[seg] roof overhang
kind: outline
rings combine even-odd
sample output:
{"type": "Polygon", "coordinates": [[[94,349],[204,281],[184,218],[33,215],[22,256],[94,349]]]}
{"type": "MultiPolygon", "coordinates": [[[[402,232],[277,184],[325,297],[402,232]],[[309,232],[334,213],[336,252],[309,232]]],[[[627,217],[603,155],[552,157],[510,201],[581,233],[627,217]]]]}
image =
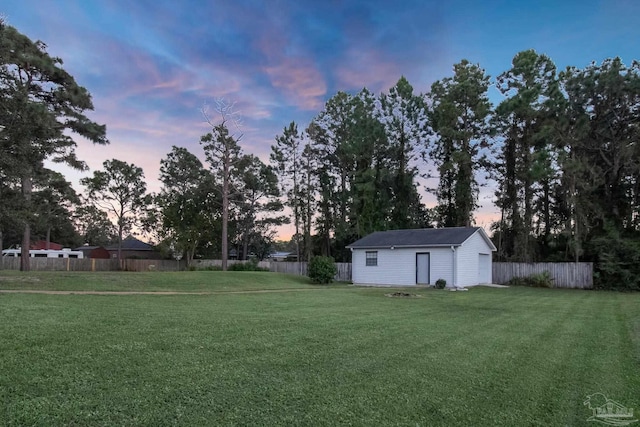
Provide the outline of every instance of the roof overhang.
{"type": "Polygon", "coordinates": [[[462,246],[462,244],[427,244],[425,245],[387,245],[381,246],[383,245],[373,246],[346,246],[346,248],[351,249],[378,249],[415,248],[445,248],[462,246]]]}
{"type": "MultiPolygon", "coordinates": [[[[347,245],[345,248],[352,250],[359,249],[375,249],[418,248],[436,248],[459,247],[464,245],[468,241],[471,236],[469,236],[466,240],[461,243],[434,244],[416,245],[404,245],[400,244],[388,245],[364,246],[359,246],[347,245]]],[[[492,252],[496,252],[497,249],[483,228],[479,227],[475,233],[479,233],[492,252]]]]}

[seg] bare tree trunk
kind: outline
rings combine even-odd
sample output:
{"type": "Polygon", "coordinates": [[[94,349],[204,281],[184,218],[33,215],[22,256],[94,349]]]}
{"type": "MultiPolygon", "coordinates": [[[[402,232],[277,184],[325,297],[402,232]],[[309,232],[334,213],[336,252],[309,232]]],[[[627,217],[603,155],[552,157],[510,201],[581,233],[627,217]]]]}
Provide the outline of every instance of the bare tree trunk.
{"type": "Polygon", "coordinates": [[[121,270],[123,268],[122,257],[122,246],[123,226],[121,222],[122,221],[118,221],[118,237],[119,235],[118,242],[118,246],[117,255],[118,263],[121,270]]]}
{"type": "MultiPolygon", "coordinates": [[[[29,254],[31,235],[30,223],[31,219],[30,214],[27,214],[27,218],[25,220],[21,251],[20,271],[30,271],[30,259],[29,254]]],[[[30,174],[25,174],[22,178],[22,192],[27,210],[30,211],[31,198],[32,192],[32,180],[30,174]]]]}
{"type": "Polygon", "coordinates": [[[243,260],[247,260],[248,258],[249,240],[249,239],[245,237],[243,240],[243,249],[242,254],[243,260]]]}
{"type": "Polygon", "coordinates": [[[51,227],[47,227],[46,240],[46,244],[45,249],[48,250],[50,249],[50,241],[51,231],[51,227]]]}
{"type": "Polygon", "coordinates": [[[221,256],[222,264],[222,270],[227,272],[228,258],[228,230],[229,208],[229,190],[230,158],[229,147],[225,145],[225,150],[223,160],[223,180],[222,203],[222,235],[221,248],[222,252],[221,256]]]}

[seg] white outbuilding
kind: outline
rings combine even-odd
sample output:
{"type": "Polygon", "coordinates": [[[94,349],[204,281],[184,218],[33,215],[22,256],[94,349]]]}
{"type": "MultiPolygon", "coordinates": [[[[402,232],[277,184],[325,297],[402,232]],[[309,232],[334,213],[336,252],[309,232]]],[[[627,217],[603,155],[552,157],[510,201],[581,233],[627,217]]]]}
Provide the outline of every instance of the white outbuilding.
{"type": "Polygon", "coordinates": [[[406,286],[417,285],[434,285],[438,279],[444,279],[449,287],[463,287],[492,282],[492,253],[497,249],[484,230],[479,227],[451,227],[445,228],[395,230],[375,232],[347,246],[352,252],[352,280],[353,284],[406,286]]]}

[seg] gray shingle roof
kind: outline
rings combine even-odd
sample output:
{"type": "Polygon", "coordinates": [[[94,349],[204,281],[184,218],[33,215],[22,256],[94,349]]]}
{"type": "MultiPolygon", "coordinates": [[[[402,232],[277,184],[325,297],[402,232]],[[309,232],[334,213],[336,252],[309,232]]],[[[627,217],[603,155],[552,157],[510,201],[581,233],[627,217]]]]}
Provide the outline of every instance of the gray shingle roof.
{"type": "Polygon", "coordinates": [[[446,246],[459,246],[478,230],[480,227],[451,227],[449,228],[442,228],[394,230],[375,232],[366,236],[347,246],[347,248],[368,248],[401,247],[446,246]]]}
{"type": "MultiPolygon", "coordinates": [[[[122,240],[122,250],[145,251],[152,251],[153,247],[147,243],[143,242],[132,236],[128,236],[128,237],[122,240]]],[[[115,245],[109,245],[106,249],[111,251],[119,249],[116,243],[115,245]]]]}

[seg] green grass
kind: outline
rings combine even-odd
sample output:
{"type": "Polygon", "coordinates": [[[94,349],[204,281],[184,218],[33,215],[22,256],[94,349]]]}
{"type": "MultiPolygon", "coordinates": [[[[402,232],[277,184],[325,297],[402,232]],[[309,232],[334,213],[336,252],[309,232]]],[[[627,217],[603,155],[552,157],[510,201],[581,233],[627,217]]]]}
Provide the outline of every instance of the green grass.
{"type": "Polygon", "coordinates": [[[31,272],[26,274],[16,271],[0,270],[0,289],[15,289],[73,291],[89,290],[94,291],[150,291],[209,292],[261,290],[302,288],[316,288],[307,277],[280,274],[265,272],[224,272],[218,271],[196,272],[94,272],[31,272]]]}
{"type": "MultiPolygon", "coordinates": [[[[464,293],[419,289],[420,299],[386,298],[390,290],[340,287],[315,292],[301,292],[158,296],[136,295],[124,296],[0,294],[0,418],[6,425],[269,425],[368,425],[445,426],[586,425],[591,412],[582,404],[588,394],[599,392],[629,407],[640,408],[640,294],[519,288],[500,289],[476,288],[464,293]]],[[[169,273],[152,273],[143,286],[164,287],[169,273]]],[[[302,283],[285,285],[291,278],[274,274],[286,287],[306,286],[302,283]]],[[[189,283],[199,283],[198,275],[214,278],[213,273],[195,273],[189,283]]],[[[138,277],[138,273],[114,277],[138,277]]]]}

